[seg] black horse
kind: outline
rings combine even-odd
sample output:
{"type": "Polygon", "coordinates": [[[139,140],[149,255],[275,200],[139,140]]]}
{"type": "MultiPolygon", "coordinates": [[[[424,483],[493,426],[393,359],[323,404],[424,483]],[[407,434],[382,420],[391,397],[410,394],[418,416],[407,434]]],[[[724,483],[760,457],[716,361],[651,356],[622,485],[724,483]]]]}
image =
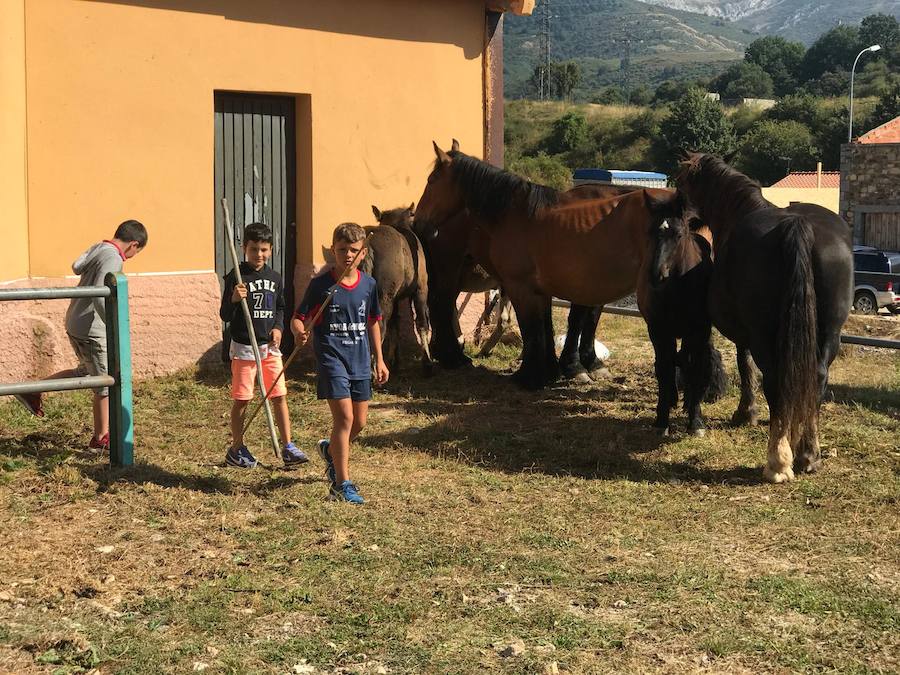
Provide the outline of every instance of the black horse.
{"type": "Polygon", "coordinates": [[[762,372],[764,393],[770,408],[768,457],[763,476],[776,484],[793,479],[796,473],[816,471],[821,465],[818,437],[819,405],[827,384],[828,370],[839,349],[840,331],[852,303],[853,271],[850,228],[839,216],[821,206],[801,203],[778,209],[763,197],[759,185],[713,155],[690,153],[681,165],[676,184],[697,209],[700,219],[709,225],[713,234],[714,264],[708,299],[714,326],[737,345],[742,394],[736,420],[754,420],[750,356],[762,372]]]}
{"type": "Polygon", "coordinates": [[[680,369],[684,395],[684,408],[688,415],[688,430],[693,435],[704,435],[706,427],[701,412],[701,402],[715,400],[724,393],[726,383],[720,355],[711,343],[711,320],[705,301],[713,268],[711,253],[711,232],[685,210],[680,199],[669,211],[662,223],[651,230],[647,241],[648,250],[637,284],[638,306],[646,323],[655,354],[655,373],[658,385],[658,400],[654,425],[666,436],[670,429],[669,417],[678,400],[676,371],[680,369]],[[681,338],[681,348],[676,354],[676,343],[681,338]]]}

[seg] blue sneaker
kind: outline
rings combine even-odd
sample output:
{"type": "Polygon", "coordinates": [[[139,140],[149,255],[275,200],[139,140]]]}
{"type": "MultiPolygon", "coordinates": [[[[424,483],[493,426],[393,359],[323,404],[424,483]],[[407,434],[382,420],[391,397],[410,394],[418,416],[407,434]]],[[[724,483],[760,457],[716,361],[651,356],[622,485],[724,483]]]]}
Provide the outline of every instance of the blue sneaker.
{"type": "Polygon", "coordinates": [[[317,442],[317,449],[320,456],[326,464],[326,472],[329,482],[333,488],[336,484],[336,472],[332,457],[331,456],[329,450],[330,441],[327,439],[322,439],[317,442]]]}
{"type": "Polygon", "coordinates": [[[246,446],[243,445],[236,449],[230,447],[225,458],[226,464],[240,468],[249,469],[255,468],[258,463],[256,459],[250,452],[246,446]]]}
{"type": "Polygon", "coordinates": [[[282,459],[285,465],[288,466],[303,464],[309,461],[308,457],[304,452],[300,450],[291,442],[285,445],[282,451],[282,459]]]}
{"type": "Polygon", "coordinates": [[[329,498],[333,501],[342,501],[354,504],[364,504],[365,502],[362,496],[359,494],[357,486],[348,480],[339,485],[332,484],[330,491],[329,498]]]}

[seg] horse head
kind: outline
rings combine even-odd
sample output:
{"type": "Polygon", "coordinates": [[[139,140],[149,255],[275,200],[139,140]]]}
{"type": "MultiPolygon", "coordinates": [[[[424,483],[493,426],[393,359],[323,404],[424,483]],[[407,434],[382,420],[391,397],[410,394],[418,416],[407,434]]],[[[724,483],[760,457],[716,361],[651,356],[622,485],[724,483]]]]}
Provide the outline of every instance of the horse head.
{"type": "Polygon", "coordinates": [[[689,206],[683,193],[678,190],[663,196],[657,196],[644,190],[645,206],[651,214],[647,243],[648,249],[647,254],[649,279],[651,286],[658,287],[666,283],[670,278],[681,275],[694,267],[700,260],[700,254],[694,238],[694,233],[702,224],[696,214],[689,206]]]}
{"type": "Polygon", "coordinates": [[[413,201],[408,207],[399,207],[386,211],[382,211],[372,204],[372,210],[380,226],[389,226],[398,229],[403,228],[412,229],[414,220],[415,210],[415,205],[413,201]]]}
{"type": "Polygon", "coordinates": [[[430,240],[437,236],[441,225],[464,209],[465,205],[462,192],[453,174],[453,162],[459,147],[458,142],[454,140],[451,151],[447,153],[433,142],[436,159],[415,212],[415,232],[424,240],[430,240]]]}

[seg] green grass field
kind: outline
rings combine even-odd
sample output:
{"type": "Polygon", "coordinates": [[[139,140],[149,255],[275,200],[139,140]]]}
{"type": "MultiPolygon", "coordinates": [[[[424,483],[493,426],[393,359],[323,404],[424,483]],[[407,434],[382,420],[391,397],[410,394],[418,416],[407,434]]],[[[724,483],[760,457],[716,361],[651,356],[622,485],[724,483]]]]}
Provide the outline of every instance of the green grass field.
{"type": "MultiPolygon", "coordinates": [[[[280,470],[266,451],[264,423],[255,423],[253,450],[272,467],[244,472],[223,467],[229,404],[225,374],[184,373],[135,385],[136,466],[116,471],[85,451],[90,400],[85,392],[49,396],[45,420],[31,418],[9,398],[0,405],[0,672],[468,673],[713,672],[898,672],[900,655],[900,354],[847,348],[832,368],[833,398],[822,407],[822,444],[828,458],[823,473],[778,487],[761,482],[766,428],[731,428],[727,422],[738,398],[735,387],[723,401],[705,407],[711,431],[704,438],[658,436],[650,428],[655,400],[651,350],[640,320],[605,316],[600,335],[612,351],[611,377],[587,388],[561,385],[537,394],[519,391],[507,380],[518,350],[506,346],[468,371],[443,372],[426,381],[409,365],[374,400],[369,425],[353,455],[352,472],[369,504],[361,508],[327,502],[321,462],[293,472],[280,470]]],[[[290,404],[297,443],[308,449],[327,431],[326,409],[316,400],[309,370],[299,369],[291,382],[290,404]]],[[[730,373],[733,351],[722,345],[730,373]]]]}

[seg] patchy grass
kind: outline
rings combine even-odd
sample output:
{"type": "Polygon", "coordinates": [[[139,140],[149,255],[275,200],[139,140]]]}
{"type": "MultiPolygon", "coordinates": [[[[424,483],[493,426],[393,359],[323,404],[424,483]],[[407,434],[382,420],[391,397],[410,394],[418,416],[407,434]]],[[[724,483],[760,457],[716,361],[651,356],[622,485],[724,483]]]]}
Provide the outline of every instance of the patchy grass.
{"type": "MultiPolygon", "coordinates": [[[[405,672],[569,672],[780,672],[791,671],[890,672],[900,668],[900,509],[900,355],[864,348],[847,348],[832,369],[833,398],[823,407],[822,440],[828,458],[823,473],[780,487],[760,482],[766,435],[764,427],[733,429],[726,423],[738,399],[735,386],[724,400],[706,407],[711,431],[701,440],[678,434],[664,440],[650,431],[655,395],[651,351],[639,320],[605,316],[600,333],[613,352],[611,378],[589,387],[558,386],[542,393],[520,392],[507,381],[517,350],[505,346],[471,370],[447,372],[425,381],[409,366],[373,402],[369,426],[354,453],[352,471],[369,503],[361,509],[327,502],[321,464],[286,473],[267,454],[262,423],[252,433],[258,458],[272,465],[249,473],[223,467],[229,403],[225,375],[185,373],[136,385],[136,466],[116,471],[85,451],[89,402],[86,393],[50,395],[45,420],[31,419],[9,398],[0,403],[0,620],[0,671],[25,672],[405,672]],[[502,650],[520,639],[525,649],[519,656],[501,657],[502,650]]],[[[290,402],[297,443],[310,449],[327,428],[327,413],[315,399],[311,373],[301,367],[291,382],[290,402]]],[[[722,343],[731,372],[733,349],[722,343]]]]}

